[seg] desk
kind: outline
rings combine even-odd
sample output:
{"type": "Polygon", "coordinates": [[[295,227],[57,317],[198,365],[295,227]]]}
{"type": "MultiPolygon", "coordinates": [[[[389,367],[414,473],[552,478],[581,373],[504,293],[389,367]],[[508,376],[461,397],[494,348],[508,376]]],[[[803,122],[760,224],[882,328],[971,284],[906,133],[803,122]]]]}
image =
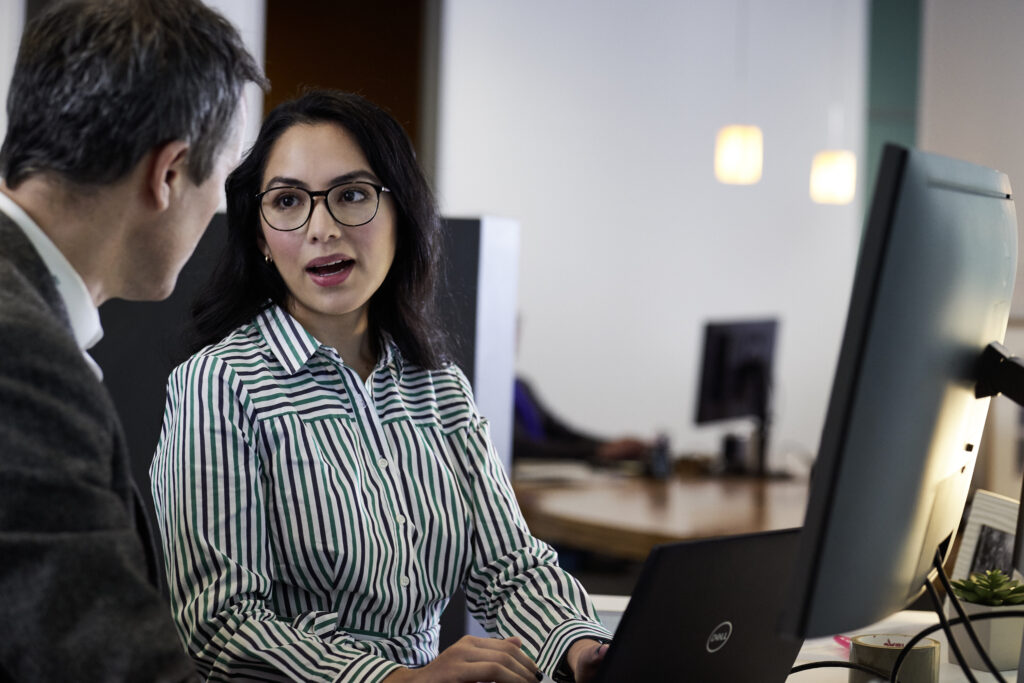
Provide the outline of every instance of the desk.
{"type": "MultiPolygon", "coordinates": [[[[936,616],[933,612],[917,611],[906,611],[897,613],[882,621],[850,633],[849,635],[894,633],[906,635],[915,634],[927,627],[939,623],[936,616]]],[[[831,638],[820,638],[806,641],[799,653],[795,664],[841,659],[848,659],[846,650],[831,638]]],[[[848,683],[848,671],[843,669],[816,669],[791,675],[786,683],[848,683]]],[[[941,651],[939,683],[964,683],[968,680],[957,664],[949,663],[946,637],[941,630],[928,636],[940,642],[941,651]]],[[[973,670],[979,683],[997,680],[990,672],[973,670]]],[[[1016,681],[1016,671],[1003,671],[1003,677],[1008,681],[1016,681]]],[[[961,648],[971,647],[966,638],[961,648]]]]}
{"type": "Polygon", "coordinates": [[[533,469],[529,478],[518,478],[513,470],[513,486],[527,522],[533,534],[544,541],[633,560],[644,560],[655,545],[697,538],[756,532],[801,526],[806,505],[809,483],[804,479],[761,480],[752,478],[677,475],[663,481],[587,469],[581,465],[573,475],[546,481],[533,469]]]}
{"type": "MultiPolygon", "coordinates": [[[[893,633],[908,635],[915,634],[927,627],[937,623],[937,618],[934,613],[921,611],[903,611],[875,624],[853,631],[849,635],[893,633]]],[[[800,651],[793,666],[818,661],[848,660],[848,652],[830,637],[807,640],[800,651]]],[[[787,679],[787,683],[848,683],[849,670],[840,668],[820,668],[792,674],[787,679]]],[[[602,620],[614,632],[628,601],[627,597],[595,595],[591,597],[602,620]]],[[[957,665],[948,663],[946,637],[939,631],[929,636],[940,642],[941,651],[939,683],[966,683],[967,679],[957,665]]],[[[990,672],[974,670],[979,683],[997,680],[990,672]]],[[[1016,681],[1016,671],[1003,671],[1003,676],[1008,681],[1016,681]]]]}

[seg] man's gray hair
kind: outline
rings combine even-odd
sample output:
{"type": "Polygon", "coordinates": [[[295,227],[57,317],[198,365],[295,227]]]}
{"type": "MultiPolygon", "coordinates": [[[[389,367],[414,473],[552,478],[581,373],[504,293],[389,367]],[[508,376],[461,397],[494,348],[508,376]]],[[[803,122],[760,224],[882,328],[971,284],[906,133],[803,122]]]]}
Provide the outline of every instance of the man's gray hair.
{"type": "Polygon", "coordinates": [[[22,38],[7,101],[8,131],[0,152],[0,173],[12,189],[34,174],[51,173],[78,186],[99,186],[122,179],[152,148],[176,140],[188,141],[187,173],[197,185],[210,176],[216,156],[228,136],[244,84],[251,81],[266,87],[265,77],[244,46],[236,29],[222,16],[198,0],[71,0],[57,3],[27,25],[22,38]]]}

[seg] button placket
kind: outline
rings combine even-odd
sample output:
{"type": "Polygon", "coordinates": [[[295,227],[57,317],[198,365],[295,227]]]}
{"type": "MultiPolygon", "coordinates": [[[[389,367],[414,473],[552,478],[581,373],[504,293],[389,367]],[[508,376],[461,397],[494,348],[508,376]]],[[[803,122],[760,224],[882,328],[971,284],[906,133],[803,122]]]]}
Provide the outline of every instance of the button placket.
{"type": "MultiPolygon", "coordinates": [[[[403,487],[399,480],[401,473],[391,467],[393,456],[388,450],[384,427],[372,405],[372,399],[368,385],[372,382],[372,374],[366,383],[360,381],[355,371],[341,363],[339,358],[338,371],[345,379],[358,410],[357,419],[363,423],[374,440],[368,447],[380,449],[376,463],[380,471],[380,476],[390,484],[394,498],[394,502],[389,512],[396,526],[396,531],[412,548],[415,544],[413,540],[414,530],[409,518],[402,509],[402,499],[400,493],[403,487]]],[[[407,572],[410,557],[399,558],[402,565],[399,583],[404,589],[412,583],[407,572]]]]}

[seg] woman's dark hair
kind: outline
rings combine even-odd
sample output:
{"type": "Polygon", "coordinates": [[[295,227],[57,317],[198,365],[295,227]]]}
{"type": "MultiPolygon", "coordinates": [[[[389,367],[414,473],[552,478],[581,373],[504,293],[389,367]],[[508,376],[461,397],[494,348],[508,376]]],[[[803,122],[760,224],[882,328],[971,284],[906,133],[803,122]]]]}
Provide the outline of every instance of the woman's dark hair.
{"type": "Polygon", "coordinates": [[[224,252],[209,282],[193,304],[193,351],[220,340],[238,326],[249,321],[271,303],[285,306],[289,291],[273,264],[265,261],[257,242],[261,229],[257,199],[269,155],[280,136],[294,125],[332,123],[344,128],[356,140],[374,172],[390,191],[396,206],[396,247],[394,259],[384,282],[370,299],[368,310],[371,350],[379,356],[386,334],[392,338],[406,359],[430,370],[444,363],[444,335],[436,318],[434,290],[437,277],[441,242],[440,223],[435,199],[416,160],[412,145],[402,127],[385,111],[360,96],[344,92],[316,90],[276,107],[267,117],[251,150],[226,181],[228,234],[224,252]]]}

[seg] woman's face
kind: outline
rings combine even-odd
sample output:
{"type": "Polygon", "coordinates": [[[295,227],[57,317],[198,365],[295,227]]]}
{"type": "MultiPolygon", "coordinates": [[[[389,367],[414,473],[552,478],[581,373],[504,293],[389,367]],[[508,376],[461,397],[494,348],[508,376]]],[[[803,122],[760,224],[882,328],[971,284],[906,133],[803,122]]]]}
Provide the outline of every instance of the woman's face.
{"type": "MultiPolygon", "coordinates": [[[[262,238],[258,246],[265,255],[270,255],[289,291],[288,311],[312,333],[322,341],[331,337],[325,330],[366,331],[367,303],[386,277],[394,257],[396,241],[395,210],[389,192],[380,195],[379,209],[373,219],[364,225],[352,227],[336,222],[327,210],[326,197],[317,197],[308,224],[293,231],[284,232],[271,228],[261,211],[262,238]]],[[[284,132],[271,149],[262,180],[261,191],[284,186],[300,187],[312,191],[326,190],[340,183],[358,181],[381,184],[354,138],[341,126],[329,123],[296,124],[284,132]]],[[[303,194],[278,198],[280,206],[287,206],[303,194]]]]}

